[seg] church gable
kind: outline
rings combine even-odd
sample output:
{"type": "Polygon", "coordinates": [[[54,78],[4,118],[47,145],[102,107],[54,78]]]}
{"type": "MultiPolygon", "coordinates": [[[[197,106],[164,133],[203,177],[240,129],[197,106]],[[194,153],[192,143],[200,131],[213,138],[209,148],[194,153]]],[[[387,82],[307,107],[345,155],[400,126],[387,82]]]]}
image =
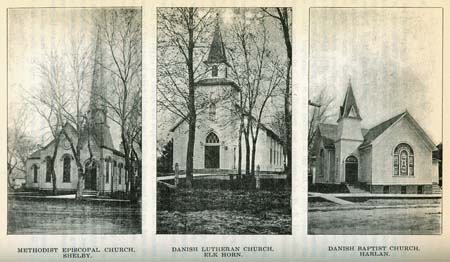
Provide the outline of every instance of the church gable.
{"type": "Polygon", "coordinates": [[[384,137],[389,135],[390,130],[394,128],[398,125],[403,121],[407,121],[408,125],[402,127],[409,127],[413,129],[414,133],[418,135],[419,139],[431,150],[435,150],[436,148],[435,144],[421,127],[409,113],[410,112],[406,111],[401,114],[397,115],[390,119],[380,124],[369,130],[370,131],[366,134],[364,143],[359,148],[363,148],[366,146],[373,144],[378,143],[378,140],[382,140],[384,137]]]}

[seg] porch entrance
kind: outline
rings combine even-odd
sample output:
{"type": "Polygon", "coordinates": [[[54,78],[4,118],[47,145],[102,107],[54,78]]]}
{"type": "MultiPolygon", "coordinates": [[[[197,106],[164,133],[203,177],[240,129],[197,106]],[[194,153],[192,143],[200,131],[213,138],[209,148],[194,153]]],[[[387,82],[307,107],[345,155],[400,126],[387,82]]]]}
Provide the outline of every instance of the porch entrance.
{"type": "Polygon", "coordinates": [[[348,183],[356,183],[358,180],[358,162],[357,158],[353,156],[348,156],[345,162],[345,182],[348,183]]]}
{"type": "Polygon", "coordinates": [[[205,156],[204,157],[205,161],[204,166],[205,164],[205,168],[220,168],[220,148],[219,139],[217,135],[213,132],[210,132],[206,138],[204,149],[205,156]]]}
{"type": "Polygon", "coordinates": [[[86,173],[85,180],[85,190],[97,190],[97,166],[95,162],[91,164],[88,161],[85,166],[86,173]]]}

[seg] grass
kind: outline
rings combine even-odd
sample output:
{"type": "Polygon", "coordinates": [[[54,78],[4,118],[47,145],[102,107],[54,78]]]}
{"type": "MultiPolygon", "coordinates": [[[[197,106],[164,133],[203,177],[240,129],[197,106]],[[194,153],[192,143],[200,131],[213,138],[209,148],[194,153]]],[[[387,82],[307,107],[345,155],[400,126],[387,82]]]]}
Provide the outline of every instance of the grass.
{"type": "Polygon", "coordinates": [[[183,189],[168,192],[161,189],[158,190],[157,205],[157,234],[291,234],[291,220],[290,191],[284,190],[274,191],[264,190],[260,191],[217,189],[195,189],[191,190],[183,189]]]}
{"type": "Polygon", "coordinates": [[[22,198],[9,196],[8,199],[8,223],[7,230],[8,234],[141,234],[141,208],[140,204],[131,205],[129,202],[95,201],[77,201],[70,199],[22,198]]]}

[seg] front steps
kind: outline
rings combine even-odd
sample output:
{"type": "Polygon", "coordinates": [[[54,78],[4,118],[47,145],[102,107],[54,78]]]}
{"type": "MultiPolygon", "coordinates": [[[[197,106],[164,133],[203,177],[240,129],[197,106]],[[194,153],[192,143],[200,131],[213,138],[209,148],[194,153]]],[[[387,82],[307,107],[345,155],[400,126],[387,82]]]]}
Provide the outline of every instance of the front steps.
{"type": "Polygon", "coordinates": [[[83,190],[83,197],[97,197],[98,195],[98,191],[94,190],[83,190]]]}
{"type": "Polygon", "coordinates": [[[369,191],[362,188],[355,184],[345,184],[350,194],[351,193],[356,193],[354,194],[363,193],[370,193],[369,191]]]}
{"type": "Polygon", "coordinates": [[[441,194],[442,192],[442,190],[438,184],[433,184],[432,187],[432,194],[441,194]]]}

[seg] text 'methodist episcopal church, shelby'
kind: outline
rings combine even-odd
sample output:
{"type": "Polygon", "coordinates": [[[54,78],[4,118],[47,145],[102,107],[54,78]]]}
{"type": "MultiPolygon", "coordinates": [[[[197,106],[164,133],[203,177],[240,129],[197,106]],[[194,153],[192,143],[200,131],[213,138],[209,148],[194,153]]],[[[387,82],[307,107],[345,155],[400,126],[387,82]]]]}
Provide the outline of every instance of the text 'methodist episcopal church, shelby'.
{"type": "MultiPolygon", "coordinates": [[[[83,130],[82,138],[81,160],[85,168],[85,173],[84,190],[98,193],[99,194],[108,194],[119,191],[128,191],[129,187],[127,173],[125,169],[124,153],[119,150],[115,149],[109,126],[107,119],[107,107],[100,97],[105,97],[106,90],[104,68],[99,65],[99,62],[94,64],[90,100],[89,104],[88,119],[92,126],[91,128],[83,130]],[[88,139],[92,151],[93,157],[91,162],[88,146],[88,139]]],[[[53,188],[50,165],[51,166],[50,160],[54,150],[55,140],[51,140],[47,145],[33,153],[28,159],[26,165],[27,169],[26,184],[26,189],[45,190],[52,190],[53,188]]],[[[78,179],[77,167],[72,152],[69,141],[62,135],[59,143],[54,167],[56,175],[57,191],[76,191],[77,187],[78,179]]],[[[95,61],[103,61],[104,52],[101,42],[100,35],[97,35],[95,50],[95,61]]],[[[64,127],[69,135],[73,134],[72,139],[75,145],[77,143],[75,130],[68,122],[64,127]]]]}
{"type": "MultiPolygon", "coordinates": [[[[196,82],[195,87],[196,96],[206,98],[207,110],[198,112],[196,127],[194,151],[194,173],[213,173],[236,174],[238,166],[238,145],[240,120],[232,113],[239,100],[240,87],[228,77],[229,64],[227,60],[225,49],[218,21],[217,21],[207,60],[203,62],[209,67],[210,75],[196,82]]],[[[265,125],[261,124],[256,146],[255,169],[258,165],[261,172],[280,172],[284,170],[285,160],[281,138],[265,125]]],[[[171,129],[173,141],[173,165],[178,164],[179,170],[185,170],[188,138],[188,122],[181,118],[171,129]]],[[[241,170],[245,169],[246,161],[246,153],[244,137],[242,137],[242,159],[241,170]]]]}
{"type": "Polygon", "coordinates": [[[439,191],[438,183],[439,179],[437,161],[433,160],[432,153],[437,147],[408,111],[403,112],[369,129],[360,128],[362,119],[353,92],[351,82],[349,82],[343,104],[340,109],[339,117],[336,124],[319,124],[312,151],[315,158],[313,181],[318,184],[346,184],[350,188],[362,189],[374,193],[384,193],[425,194],[439,191]]]}

